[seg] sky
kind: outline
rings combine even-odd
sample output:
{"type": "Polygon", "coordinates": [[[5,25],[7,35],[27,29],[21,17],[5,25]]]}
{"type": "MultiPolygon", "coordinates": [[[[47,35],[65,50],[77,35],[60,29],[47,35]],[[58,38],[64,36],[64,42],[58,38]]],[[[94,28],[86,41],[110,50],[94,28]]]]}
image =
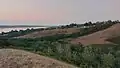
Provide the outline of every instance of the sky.
{"type": "Polygon", "coordinates": [[[62,24],[77,23],[84,23],[90,21],[94,22],[98,21],[113,20],[120,20],[120,0],[0,0],[0,25],[58,25],[62,24]]]}

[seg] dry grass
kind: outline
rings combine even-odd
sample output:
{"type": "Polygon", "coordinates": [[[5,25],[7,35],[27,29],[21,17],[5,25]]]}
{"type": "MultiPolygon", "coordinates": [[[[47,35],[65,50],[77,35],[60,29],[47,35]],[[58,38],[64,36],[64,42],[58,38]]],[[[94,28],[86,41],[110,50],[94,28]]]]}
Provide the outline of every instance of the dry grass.
{"type": "Polygon", "coordinates": [[[79,42],[85,45],[94,44],[106,44],[110,43],[110,44],[112,43],[105,40],[111,38],[115,37],[120,36],[120,31],[119,33],[120,28],[120,24],[118,24],[120,23],[116,24],[107,29],[100,31],[94,33],[86,36],[75,38],[77,39],[72,39],[71,43],[72,42],[74,44],[78,44],[79,42]]]}
{"type": "Polygon", "coordinates": [[[73,34],[71,33],[79,32],[81,30],[78,28],[67,28],[63,29],[59,29],[47,30],[34,32],[23,36],[17,37],[20,38],[34,38],[39,37],[50,36],[58,34],[73,34]]]}
{"type": "Polygon", "coordinates": [[[10,49],[0,49],[0,68],[77,68],[73,66],[59,61],[52,59],[51,59],[47,57],[42,56],[35,54],[20,50],[10,49]]]}

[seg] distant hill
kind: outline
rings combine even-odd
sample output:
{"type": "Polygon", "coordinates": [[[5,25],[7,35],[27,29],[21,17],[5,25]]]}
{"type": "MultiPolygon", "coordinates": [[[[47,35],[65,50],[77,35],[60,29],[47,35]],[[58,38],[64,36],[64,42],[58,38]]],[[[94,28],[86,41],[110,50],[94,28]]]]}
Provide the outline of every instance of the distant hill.
{"type": "Polygon", "coordinates": [[[78,32],[80,32],[80,29],[78,28],[66,28],[62,29],[55,29],[49,30],[37,31],[23,36],[19,36],[18,38],[37,38],[46,36],[50,36],[58,34],[70,34],[78,32]]]}
{"type": "Polygon", "coordinates": [[[58,61],[47,57],[42,56],[28,52],[22,50],[10,49],[0,49],[0,61],[1,59],[0,64],[0,68],[78,68],[71,65],[67,64],[63,62],[58,61]]]}
{"type": "Polygon", "coordinates": [[[119,33],[120,27],[120,23],[116,23],[118,24],[115,24],[112,26],[104,30],[99,31],[88,35],[76,38],[71,40],[71,43],[76,44],[80,43],[85,45],[94,44],[111,44],[111,42],[107,41],[107,39],[116,37],[120,36],[120,31],[119,33]]]}

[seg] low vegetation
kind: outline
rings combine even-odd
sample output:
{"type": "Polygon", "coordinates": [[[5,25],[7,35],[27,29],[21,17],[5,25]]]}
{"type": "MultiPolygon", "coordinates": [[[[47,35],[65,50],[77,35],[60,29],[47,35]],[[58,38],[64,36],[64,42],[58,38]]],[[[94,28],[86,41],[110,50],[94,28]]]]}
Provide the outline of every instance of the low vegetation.
{"type": "MultiPolygon", "coordinates": [[[[10,38],[5,38],[5,35],[0,41],[0,47],[3,48],[10,48],[21,49],[32,52],[42,55],[57,59],[58,60],[66,62],[72,64],[81,68],[119,68],[120,66],[120,43],[118,43],[120,40],[120,39],[116,38],[118,39],[114,38],[114,43],[116,43],[115,45],[113,44],[102,44],[96,45],[98,44],[93,45],[85,46],[81,44],[71,44],[63,39],[68,38],[74,38],[82,36],[93,33],[97,31],[102,30],[108,28],[114,24],[117,23],[119,23],[119,21],[104,21],[106,22],[102,22],[92,23],[90,22],[86,24],[82,24],[86,27],[84,28],[83,29],[80,25],[76,27],[81,27],[82,31],[77,33],[69,34],[64,34],[49,36],[38,38],[24,38],[26,39],[20,38],[11,38],[14,36],[8,37],[10,38]],[[117,43],[115,42],[117,41],[117,43]]],[[[69,26],[69,25],[67,26],[63,26],[58,28],[70,28],[74,26],[67,27],[69,26]]],[[[75,24],[74,27],[76,26],[75,24]]]]}
{"type": "Polygon", "coordinates": [[[9,32],[2,32],[0,35],[0,37],[4,37],[8,38],[17,37],[19,36],[28,34],[36,31],[41,31],[46,29],[42,28],[40,29],[29,29],[17,31],[18,30],[13,31],[13,30],[9,32]]]}
{"type": "MultiPolygon", "coordinates": [[[[10,48],[21,49],[33,52],[41,55],[48,56],[52,58],[58,59],[58,60],[66,62],[77,66],[83,68],[90,68],[88,67],[97,68],[107,68],[105,67],[112,68],[119,68],[120,66],[120,57],[119,59],[120,55],[120,45],[115,45],[104,47],[93,47],[96,45],[92,46],[93,45],[89,46],[77,45],[78,46],[74,45],[73,45],[63,41],[53,42],[47,41],[43,41],[36,39],[10,39],[8,40],[3,42],[2,41],[1,48],[10,48]],[[4,42],[8,42],[9,43],[4,43],[4,42]]],[[[103,45],[105,44],[101,45],[99,46],[105,46],[103,45]]]]}

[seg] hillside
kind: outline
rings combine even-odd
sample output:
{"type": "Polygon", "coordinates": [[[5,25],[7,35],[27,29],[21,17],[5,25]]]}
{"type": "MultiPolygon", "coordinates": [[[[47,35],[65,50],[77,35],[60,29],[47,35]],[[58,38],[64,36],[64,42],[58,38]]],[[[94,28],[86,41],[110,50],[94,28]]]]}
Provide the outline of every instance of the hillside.
{"type": "Polygon", "coordinates": [[[35,54],[20,50],[10,49],[0,49],[0,61],[1,59],[0,64],[0,68],[77,68],[73,66],[59,61],[52,59],[42,56],[35,54]]]}
{"type": "Polygon", "coordinates": [[[80,30],[79,28],[67,28],[63,29],[57,29],[49,30],[37,31],[23,36],[19,36],[18,38],[35,38],[47,36],[50,36],[58,34],[71,34],[77,32],[81,31],[80,30]]]}
{"type": "Polygon", "coordinates": [[[112,26],[104,30],[93,33],[86,36],[79,37],[71,40],[71,43],[75,44],[78,43],[76,44],[80,43],[85,45],[94,44],[108,44],[112,42],[106,41],[106,40],[110,38],[114,38],[115,37],[120,36],[120,31],[119,33],[120,28],[120,24],[118,23],[116,24],[115,24],[112,26]]]}

